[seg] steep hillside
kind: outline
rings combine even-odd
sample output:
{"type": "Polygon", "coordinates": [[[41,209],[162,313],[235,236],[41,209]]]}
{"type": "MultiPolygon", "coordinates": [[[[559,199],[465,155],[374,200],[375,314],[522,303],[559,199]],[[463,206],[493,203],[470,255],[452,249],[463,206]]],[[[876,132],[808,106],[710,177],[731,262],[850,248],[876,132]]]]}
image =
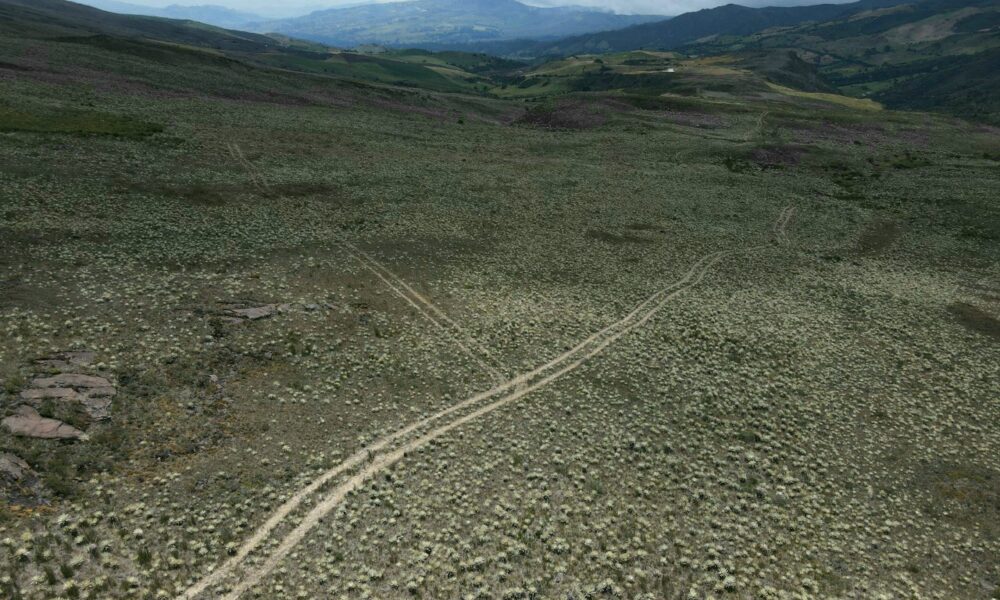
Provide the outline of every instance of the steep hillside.
{"type": "Polygon", "coordinates": [[[373,43],[400,46],[413,46],[465,44],[491,40],[506,40],[520,38],[549,39],[586,32],[618,28],[664,18],[652,16],[622,15],[597,10],[567,7],[553,8],[532,7],[513,0],[415,0],[408,2],[373,4],[321,11],[297,18],[266,22],[254,25],[253,30],[261,32],[276,32],[340,46],[351,46],[373,43]]]}

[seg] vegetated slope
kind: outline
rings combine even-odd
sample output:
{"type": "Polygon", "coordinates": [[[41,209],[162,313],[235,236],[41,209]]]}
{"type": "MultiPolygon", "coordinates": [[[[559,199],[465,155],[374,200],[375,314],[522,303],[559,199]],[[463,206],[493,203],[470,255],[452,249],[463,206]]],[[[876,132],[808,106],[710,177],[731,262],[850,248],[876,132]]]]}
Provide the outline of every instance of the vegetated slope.
{"type": "Polygon", "coordinates": [[[226,51],[259,52],[278,45],[273,39],[259,34],[227,30],[192,22],[151,17],[116,14],[62,0],[0,0],[0,30],[9,35],[37,33],[41,35],[105,35],[145,38],[226,51]]]}
{"type": "MultiPolygon", "coordinates": [[[[142,16],[120,15],[61,0],[0,0],[0,31],[11,36],[57,38],[63,43],[96,46],[155,57],[162,61],[195,61],[224,63],[230,61],[373,82],[412,86],[441,91],[473,91],[485,87],[485,76],[458,68],[459,57],[455,53],[447,60],[452,63],[447,71],[406,60],[336,51],[319,44],[282,37],[228,30],[194,22],[142,16]]],[[[510,61],[500,61],[469,55],[463,60],[469,64],[511,65],[510,61]]],[[[229,63],[236,69],[238,63],[229,63]]]]}
{"type": "Polygon", "coordinates": [[[682,48],[686,52],[701,54],[745,54],[749,56],[793,52],[801,61],[812,64],[821,82],[846,94],[874,99],[893,107],[946,111],[967,117],[996,122],[1000,119],[1000,68],[997,51],[1000,46],[1000,6],[988,0],[926,0],[883,9],[861,12],[848,17],[791,28],[759,32],[749,36],[724,36],[682,48]]]}
{"type": "Polygon", "coordinates": [[[683,14],[668,20],[636,25],[617,30],[592,33],[549,42],[522,41],[484,45],[484,51],[519,57],[564,56],[583,53],[618,52],[642,49],[653,50],[669,50],[708,36],[729,35],[744,35],[774,27],[787,27],[811,21],[820,21],[901,2],[899,0],[863,0],[848,4],[823,4],[810,6],[753,8],[732,4],[683,14]]]}
{"type": "Polygon", "coordinates": [[[82,0],[80,3],[111,12],[130,15],[138,15],[197,21],[221,27],[238,29],[250,23],[264,20],[261,16],[252,13],[234,10],[223,6],[211,5],[194,5],[190,6],[174,4],[164,7],[157,7],[127,3],[114,0],[82,0]]]}
{"type": "Polygon", "coordinates": [[[281,33],[346,47],[371,43],[399,46],[419,46],[449,44],[465,44],[478,41],[523,38],[547,39],[587,32],[621,27],[664,18],[656,16],[622,15],[577,7],[543,8],[528,6],[514,0],[414,0],[416,1],[373,4],[320,11],[302,17],[260,23],[253,26],[254,31],[281,33]]]}
{"type": "MultiPolygon", "coordinates": [[[[996,130],[940,116],[876,110],[862,101],[774,88],[735,59],[642,52],[563,60],[536,67],[532,85],[552,96],[536,103],[373,84],[261,66],[258,56],[28,21],[5,12],[0,57],[0,599],[172,599],[238,560],[250,577],[207,587],[198,600],[216,599],[259,579],[243,598],[322,598],[335,589],[357,598],[411,599],[892,597],[990,598],[1000,580],[1000,409],[995,390],[1000,371],[1000,212],[996,130]],[[559,369],[491,404],[466,404],[494,386],[491,375],[458,344],[468,337],[504,375],[559,369]],[[45,387],[71,361],[73,379],[97,377],[115,394],[102,421],[77,410],[83,390],[45,387]],[[10,430],[32,412],[88,433],[87,441],[35,439],[10,430]],[[630,82],[634,89],[557,94],[552,89],[587,76],[596,84],[630,82]],[[460,327],[439,327],[422,312],[423,296],[460,327]],[[391,268],[399,280],[358,261],[353,248],[391,268]],[[758,249],[712,263],[710,257],[742,248],[758,249]]],[[[413,68],[494,69],[484,57],[399,52],[384,60],[442,61],[413,68]]]]}

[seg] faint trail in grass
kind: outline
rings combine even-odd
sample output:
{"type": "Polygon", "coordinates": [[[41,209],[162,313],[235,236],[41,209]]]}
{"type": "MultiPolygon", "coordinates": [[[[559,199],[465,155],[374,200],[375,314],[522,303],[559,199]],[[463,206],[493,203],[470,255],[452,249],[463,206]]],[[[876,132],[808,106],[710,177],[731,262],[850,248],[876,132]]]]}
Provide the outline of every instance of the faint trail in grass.
{"type": "Polygon", "coordinates": [[[793,206],[790,206],[783,209],[772,229],[775,240],[782,244],[786,244],[790,243],[787,233],[787,229],[795,215],[797,209],[793,206]]]}
{"type": "MultiPolygon", "coordinates": [[[[411,305],[422,316],[447,333],[453,342],[475,362],[487,372],[495,383],[503,382],[507,378],[501,373],[491,352],[473,339],[459,324],[449,317],[432,302],[416,290],[382,263],[344,239],[338,239],[334,242],[343,249],[368,270],[378,277],[391,291],[411,305]]],[[[234,143],[227,143],[230,154],[248,171],[255,186],[265,194],[273,191],[266,180],[253,163],[246,159],[240,147],[234,143]]]]}
{"type": "MultiPolygon", "coordinates": [[[[681,279],[655,293],[620,320],[591,335],[573,348],[535,369],[403,428],[378,440],[328,471],[293,496],[248,540],[238,550],[233,558],[191,587],[179,599],[191,600],[212,586],[222,583],[229,574],[234,572],[283,520],[287,518],[305,499],[336,477],[358,466],[367,463],[362,469],[330,490],[268,556],[262,566],[243,569],[234,588],[222,597],[228,600],[235,600],[273,571],[298,543],[353,491],[375,475],[399,461],[408,453],[418,449],[454,429],[512,403],[575,370],[587,360],[599,354],[612,343],[650,320],[673,298],[699,284],[712,267],[726,256],[740,252],[732,250],[711,253],[698,260],[681,279]],[[431,430],[385,454],[378,454],[392,443],[405,437],[440,419],[494,398],[492,402],[431,430]]],[[[790,207],[782,211],[773,229],[776,236],[782,236],[795,210],[790,207]]],[[[749,252],[767,247],[763,245],[745,249],[749,252]]]]}
{"type": "Polygon", "coordinates": [[[472,339],[463,328],[432,303],[384,265],[346,241],[338,240],[338,244],[378,278],[397,295],[405,300],[425,318],[444,331],[449,333],[451,340],[488,373],[495,383],[504,381],[505,377],[491,362],[493,358],[491,353],[472,339]]]}
{"type": "Polygon", "coordinates": [[[765,110],[761,113],[756,121],[755,125],[752,129],[748,131],[745,140],[746,142],[750,142],[755,138],[763,138],[763,132],[765,120],[769,113],[770,112],[765,110]]]}
{"type": "Polygon", "coordinates": [[[247,159],[239,145],[235,143],[226,143],[227,149],[232,157],[243,166],[251,178],[253,184],[261,191],[268,194],[272,192],[270,187],[253,163],[247,159]]]}

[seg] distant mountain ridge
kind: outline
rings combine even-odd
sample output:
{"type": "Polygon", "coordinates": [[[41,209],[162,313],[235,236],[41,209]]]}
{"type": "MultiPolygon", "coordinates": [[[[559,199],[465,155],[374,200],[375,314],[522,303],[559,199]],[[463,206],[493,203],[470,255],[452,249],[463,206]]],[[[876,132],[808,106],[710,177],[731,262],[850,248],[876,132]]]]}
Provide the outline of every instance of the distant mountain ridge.
{"type": "Polygon", "coordinates": [[[391,46],[412,46],[472,43],[523,38],[552,39],[589,32],[619,28],[663,19],[663,16],[621,15],[608,11],[578,7],[561,7],[545,8],[529,6],[515,0],[413,0],[408,2],[373,4],[319,11],[302,17],[270,21],[254,24],[251,30],[263,33],[277,33],[339,46],[354,46],[362,44],[379,44],[391,46]]]}
{"type": "Polygon", "coordinates": [[[175,4],[162,8],[140,5],[114,0],[80,0],[80,3],[106,11],[121,14],[159,17],[175,19],[196,21],[220,27],[231,28],[242,28],[251,23],[263,20],[262,16],[251,13],[234,10],[226,7],[214,5],[194,5],[190,6],[175,4]]]}
{"type": "Polygon", "coordinates": [[[505,42],[485,43],[478,46],[470,45],[461,49],[489,52],[493,54],[526,58],[548,56],[564,56],[589,53],[622,52],[643,49],[671,50],[710,36],[729,35],[746,35],[774,27],[790,27],[813,21],[826,21],[864,11],[902,4],[908,0],[862,0],[845,4],[822,4],[803,6],[752,8],[736,4],[731,4],[682,14],[673,18],[638,24],[619,29],[582,34],[553,41],[523,40],[505,42]]]}

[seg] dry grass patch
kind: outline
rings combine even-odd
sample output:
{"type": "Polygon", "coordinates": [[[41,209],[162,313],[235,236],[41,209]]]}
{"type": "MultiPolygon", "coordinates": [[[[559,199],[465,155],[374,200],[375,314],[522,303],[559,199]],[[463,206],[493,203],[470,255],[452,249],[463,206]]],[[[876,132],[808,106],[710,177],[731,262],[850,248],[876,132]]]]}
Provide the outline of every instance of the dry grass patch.
{"type": "Polygon", "coordinates": [[[859,254],[866,256],[878,255],[892,246],[898,239],[901,235],[902,231],[899,225],[892,221],[883,219],[879,219],[868,224],[861,233],[857,245],[857,250],[859,254]]]}
{"type": "Polygon", "coordinates": [[[1000,340],[1000,320],[973,305],[961,302],[951,304],[948,308],[949,312],[955,317],[958,322],[968,329],[991,337],[1000,340]]]}

